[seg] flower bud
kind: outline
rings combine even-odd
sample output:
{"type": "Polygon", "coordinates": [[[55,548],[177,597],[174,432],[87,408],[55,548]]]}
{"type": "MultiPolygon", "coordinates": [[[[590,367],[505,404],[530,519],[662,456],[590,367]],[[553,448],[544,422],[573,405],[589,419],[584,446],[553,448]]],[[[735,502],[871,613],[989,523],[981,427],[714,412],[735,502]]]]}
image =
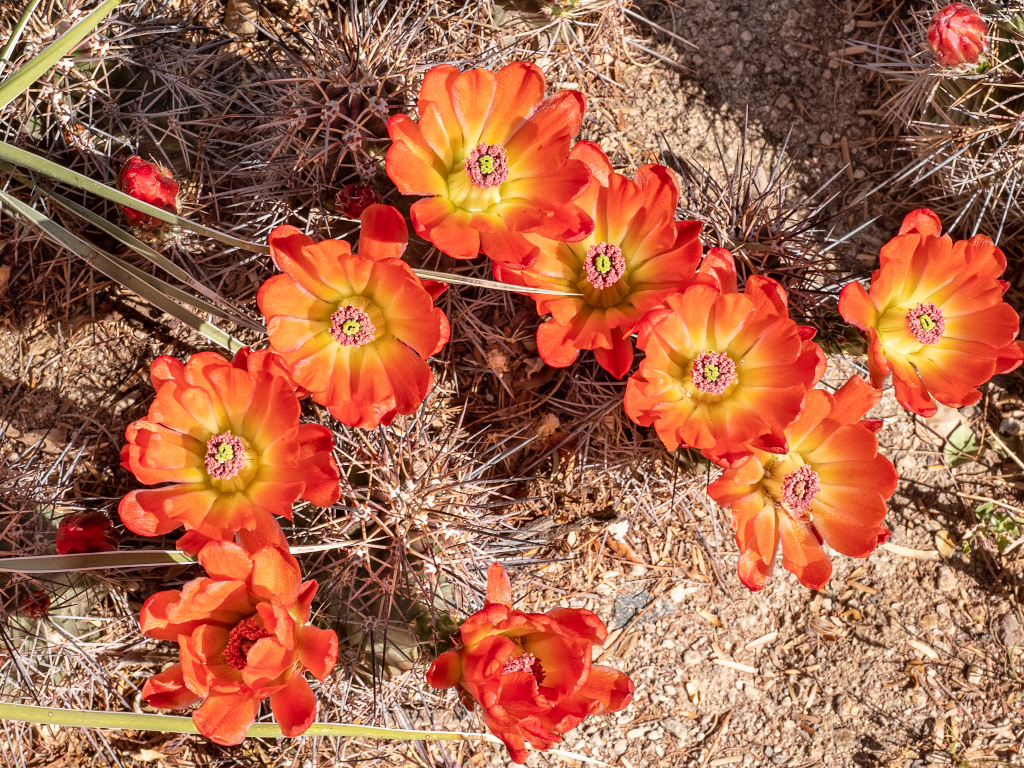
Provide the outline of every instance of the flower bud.
{"type": "Polygon", "coordinates": [[[942,65],[949,66],[970,65],[977,64],[981,55],[987,47],[988,24],[982,16],[973,8],[962,3],[952,3],[940,10],[933,18],[928,30],[928,42],[942,65]]]}
{"type": "Polygon", "coordinates": [[[117,548],[119,537],[110,520],[105,514],[98,512],[90,512],[67,515],[61,518],[56,535],[56,547],[59,554],[68,554],[112,551],[117,548]]]}
{"type": "MultiPolygon", "coordinates": [[[[143,202],[148,203],[171,213],[177,214],[177,195],[179,186],[168,169],[154,163],[148,162],[137,156],[130,156],[119,173],[117,186],[119,190],[143,202]]],[[[129,224],[147,230],[154,230],[164,223],[157,218],[122,205],[122,210],[129,224]]]]}
{"type": "Polygon", "coordinates": [[[372,205],[380,203],[380,196],[371,186],[360,183],[345,184],[341,191],[335,193],[335,206],[339,214],[349,219],[358,220],[365,209],[372,205]]]}
{"type": "Polygon", "coordinates": [[[31,618],[41,619],[47,615],[51,602],[49,596],[44,592],[40,590],[31,590],[21,598],[19,606],[21,613],[31,618]]]}

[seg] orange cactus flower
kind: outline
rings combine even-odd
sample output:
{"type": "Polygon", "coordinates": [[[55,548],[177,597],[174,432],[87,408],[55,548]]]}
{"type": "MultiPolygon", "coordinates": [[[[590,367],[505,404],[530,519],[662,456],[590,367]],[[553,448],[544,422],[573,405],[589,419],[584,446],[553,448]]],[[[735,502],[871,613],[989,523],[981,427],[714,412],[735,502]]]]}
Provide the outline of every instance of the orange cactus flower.
{"type": "Polygon", "coordinates": [[[700,282],[667,299],[665,308],[652,311],[641,327],[637,344],[647,353],[637,372],[628,380],[624,405],[629,418],[643,426],[654,426],[667,449],[674,450],[681,445],[702,450],[711,460],[727,465],[746,452],[746,443],[775,452],[787,453],[784,429],[797,415],[804,395],[824,374],[824,353],[812,340],[814,329],[798,326],[788,315],[786,293],[776,281],[756,275],[748,279],[743,293],[735,292],[736,276],[728,250],[714,248],[701,266],[700,282]]]}
{"type": "Polygon", "coordinates": [[[561,741],[561,735],[575,728],[586,716],[615,712],[627,707],[633,697],[634,685],[628,676],[611,668],[591,663],[593,647],[602,645],[608,636],[606,626],[596,615],[584,609],[556,608],[545,614],[527,613],[512,608],[510,580],[502,566],[496,563],[490,566],[484,608],[466,619],[460,629],[461,648],[441,654],[428,669],[427,682],[434,688],[457,687],[467,707],[479,702],[488,728],[505,743],[514,762],[523,763],[527,756],[526,743],[543,752],[561,741]]]}
{"type": "Polygon", "coordinates": [[[631,336],[646,313],[694,280],[701,253],[698,221],[673,221],[680,190],[671,170],[655,164],[639,167],[632,180],[613,172],[607,156],[592,142],[578,142],[569,157],[584,162],[592,172],[590,183],[575,203],[597,223],[594,232],[578,242],[560,242],[528,234],[525,238],[539,248],[539,256],[524,270],[516,271],[494,264],[497,278],[520,285],[584,294],[580,297],[559,297],[543,294],[533,294],[539,313],[553,316],[538,328],[537,343],[539,355],[552,367],[566,367],[575,361],[580,350],[594,350],[599,364],[619,379],[631,368],[634,354],[631,336]]]}
{"type": "Polygon", "coordinates": [[[193,355],[186,364],[167,356],[156,358],[150,370],[156,394],[147,417],[129,425],[126,433],[128,444],[122,449],[122,465],[144,484],[161,487],[131,491],[119,504],[120,518],[131,531],[144,536],[159,536],[184,525],[186,532],[177,545],[194,553],[207,541],[232,539],[236,533],[253,542],[286,543],[274,515],[291,519],[293,502],[302,499],[326,508],[340,497],[339,470],[331,454],[334,436],[322,425],[300,423],[300,400],[288,378],[271,374],[276,364],[266,351],[249,354],[247,350],[235,364],[212,351],[193,355]]]}
{"type": "Polygon", "coordinates": [[[289,224],[272,230],[268,241],[275,264],[285,273],[271,277],[261,286],[256,299],[266,319],[271,349],[283,359],[297,385],[311,392],[313,400],[327,407],[336,419],[350,426],[369,428],[390,423],[397,414],[412,414],[424,400],[434,380],[426,358],[438,352],[448,340],[449,326],[443,311],[433,306],[437,286],[422,282],[400,258],[407,244],[408,231],[400,214],[391,207],[376,204],[364,210],[358,254],[352,253],[348,244],[340,239],[317,242],[289,224]]]}
{"type": "Polygon", "coordinates": [[[448,65],[435,67],[425,74],[418,101],[419,123],[404,114],[391,117],[387,126],[393,143],[386,154],[386,171],[401,193],[425,197],[412,205],[411,216],[416,232],[453,258],[475,258],[482,251],[496,261],[521,263],[530,259],[533,249],[522,235],[527,232],[558,240],[580,239],[590,232],[594,224],[572,201],[588,184],[588,170],[582,163],[569,159],[570,144],[580,129],[585,109],[584,97],[577,91],[561,91],[545,100],[546,81],[540,69],[531,63],[515,62],[495,72],[477,68],[463,73],[448,65]]]}
{"type": "Polygon", "coordinates": [[[318,680],[324,680],[336,664],[339,643],[334,632],[309,626],[310,606],[318,585],[315,581],[302,582],[299,565],[286,549],[268,545],[252,551],[230,542],[210,542],[199,553],[199,562],[209,575],[187,583],[182,590],[162,591],[147,599],[140,612],[140,626],[145,637],[178,642],[180,662],[146,681],[141,698],[154,707],[177,710],[202,701],[191,717],[201,733],[220,745],[239,745],[257,716],[261,701],[269,697],[272,713],[285,736],[299,736],[314,722],[317,709],[315,697],[303,673],[307,670],[318,680]]]}
{"type": "Polygon", "coordinates": [[[740,579],[750,590],[761,590],[771,575],[776,554],[781,542],[783,566],[797,576],[801,584],[819,590],[831,577],[832,565],[822,546],[823,540],[836,551],[852,557],[867,557],[890,533],[883,524],[887,501],[896,488],[897,476],[893,463],[878,453],[877,430],[882,426],[879,420],[862,418],[880,400],[880,392],[861,378],[852,378],[833,395],[817,388],[808,392],[800,415],[784,429],[790,451],[781,454],[754,449],[708,487],[708,493],[722,506],[731,505],[740,557],[738,570],[740,579]]]}
{"type": "Polygon", "coordinates": [[[931,210],[917,209],[906,216],[898,235],[880,250],[880,268],[873,273],[869,292],[856,281],[843,287],[838,305],[842,317],[869,335],[869,365],[872,384],[879,388],[891,369],[897,399],[905,409],[926,417],[937,413],[933,399],[948,406],[959,407],[976,403],[982,395],[977,388],[995,375],[1010,372],[1022,363],[1024,344],[1017,340],[1020,317],[1002,298],[1009,285],[998,279],[1007,266],[1003,252],[984,234],[954,243],[948,235],[941,235],[940,219],[931,210]]]}

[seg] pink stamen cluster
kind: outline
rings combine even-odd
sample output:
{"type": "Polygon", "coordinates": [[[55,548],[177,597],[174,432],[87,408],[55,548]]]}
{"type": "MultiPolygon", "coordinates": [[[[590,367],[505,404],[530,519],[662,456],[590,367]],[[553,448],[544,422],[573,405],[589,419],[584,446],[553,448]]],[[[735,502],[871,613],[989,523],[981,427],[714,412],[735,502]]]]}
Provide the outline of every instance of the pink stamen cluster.
{"type": "Polygon", "coordinates": [[[373,340],[376,329],[366,312],[353,305],[344,305],[332,314],[330,332],[333,338],[340,344],[344,346],[360,346],[373,340]]]}
{"type": "Polygon", "coordinates": [[[692,365],[691,376],[693,383],[699,391],[709,394],[716,395],[722,394],[726,389],[737,377],[735,362],[724,352],[716,352],[702,351],[694,360],[692,365]]]}
{"type": "Polygon", "coordinates": [[[534,675],[538,683],[542,682],[544,677],[544,673],[539,660],[533,654],[526,653],[509,660],[505,665],[501,674],[508,674],[516,672],[528,672],[534,675]]]}
{"type": "Polygon", "coordinates": [[[798,520],[806,521],[810,519],[809,511],[812,500],[820,489],[820,482],[818,474],[808,465],[804,465],[784,477],[782,485],[782,502],[791,516],[798,520]]]}
{"type": "Polygon", "coordinates": [[[621,279],[625,271],[626,264],[619,246],[604,242],[600,242],[589,247],[584,262],[584,267],[588,281],[599,290],[609,288],[621,279]]]}
{"type": "Polygon", "coordinates": [[[497,186],[508,179],[508,167],[505,148],[498,144],[492,144],[480,143],[467,157],[465,161],[465,167],[473,184],[479,187],[486,188],[497,186]]]}
{"type": "Polygon", "coordinates": [[[941,339],[945,331],[945,321],[941,311],[934,303],[920,303],[908,312],[907,320],[911,333],[919,343],[927,345],[934,344],[941,339]]]}
{"type": "Polygon", "coordinates": [[[231,478],[237,475],[245,464],[245,449],[241,440],[229,432],[225,432],[214,436],[208,442],[204,462],[207,472],[211,478],[222,480],[231,478]]]}
{"type": "Polygon", "coordinates": [[[230,631],[228,641],[224,651],[224,661],[230,666],[239,670],[244,669],[247,664],[247,655],[252,646],[259,640],[271,635],[261,624],[258,615],[240,622],[230,631]]]}

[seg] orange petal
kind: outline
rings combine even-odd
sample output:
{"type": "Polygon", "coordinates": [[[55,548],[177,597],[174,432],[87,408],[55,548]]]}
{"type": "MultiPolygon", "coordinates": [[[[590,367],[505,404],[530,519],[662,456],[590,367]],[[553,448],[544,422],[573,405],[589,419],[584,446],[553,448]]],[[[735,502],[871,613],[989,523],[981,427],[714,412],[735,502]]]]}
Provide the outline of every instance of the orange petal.
{"type": "Polygon", "coordinates": [[[573,327],[560,325],[553,320],[548,320],[539,326],[537,332],[537,352],[547,365],[558,368],[564,368],[574,363],[578,356],[579,350],[573,343],[570,337],[573,327]]]}
{"type": "Polygon", "coordinates": [[[511,607],[512,601],[511,585],[507,572],[499,563],[493,563],[488,570],[487,588],[484,603],[485,607],[489,605],[502,605],[511,607]]]}
{"type": "Polygon", "coordinates": [[[188,707],[200,700],[200,697],[186,687],[182,674],[182,665],[178,663],[164,671],[150,677],[146,682],[142,691],[142,699],[151,706],[164,709],[180,709],[188,707]]]}
{"type": "Polygon", "coordinates": [[[388,259],[400,259],[408,242],[408,230],[403,217],[395,208],[385,205],[371,205],[364,210],[360,218],[361,224],[359,246],[359,255],[375,260],[388,259]]]}
{"type": "Polygon", "coordinates": [[[484,125],[487,121],[494,102],[497,80],[494,73],[484,69],[473,69],[460,74],[449,81],[448,86],[452,105],[462,133],[463,147],[468,151],[479,143],[484,125]]]}
{"type": "Polygon", "coordinates": [[[330,630],[307,626],[302,626],[299,631],[298,642],[299,658],[305,668],[317,679],[323,682],[337,663],[339,645],[337,635],[330,630]]]}
{"type": "Polygon", "coordinates": [[[216,743],[227,746],[232,746],[242,743],[249,728],[254,722],[258,713],[259,700],[250,693],[233,693],[225,694],[212,692],[200,707],[192,715],[193,722],[202,734],[216,743]]]}
{"type": "Polygon", "coordinates": [[[387,151],[385,158],[385,169],[387,174],[402,194],[413,195],[432,195],[443,194],[447,191],[445,162],[446,158],[439,157],[430,144],[437,143],[436,139],[431,142],[426,140],[420,127],[406,115],[395,115],[388,120],[388,129],[393,142],[387,151]]]}
{"type": "Polygon", "coordinates": [[[462,675],[461,656],[455,651],[446,651],[437,657],[432,663],[427,673],[426,678],[429,685],[434,688],[439,689],[451,688],[458,684],[462,675]]]}
{"type": "Polygon", "coordinates": [[[208,544],[200,551],[198,558],[201,565],[211,578],[223,580],[245,581],[249,578],[252,566],[249,554],[240,546],[232,542],[220,541],[208,544]]]}
{"type": "Polygon", "coordinates": [[[252,555],[252,575],[250,585],[254,595],[265,600],[275,599],[288,606],[295,602],[301,582],[301,574],[297,560],[285,550],[271,546],[261,549],[252,555]]]}
{"type": "Polygon", "coordinates": [[[292,674],[284,688],[272,694],[270,698],[271,707],[275,721],[279,724],[285,737],[294,737],[303,734],[316,719],[317,705],[315,697],[308,683],[301,674],[292,674]]]}

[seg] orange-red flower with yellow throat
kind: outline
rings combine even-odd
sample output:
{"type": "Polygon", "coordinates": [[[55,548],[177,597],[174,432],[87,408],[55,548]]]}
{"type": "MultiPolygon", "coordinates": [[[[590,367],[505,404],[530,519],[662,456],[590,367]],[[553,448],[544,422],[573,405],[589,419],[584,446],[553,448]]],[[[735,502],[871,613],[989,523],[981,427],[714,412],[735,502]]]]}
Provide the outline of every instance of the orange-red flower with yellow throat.
{"type": "Polygon", "coordinates": [[[1024,359],[1024,343],[1016,340],[1019,330],[1019,316],[1002,298],[1009,285],[998,279],[1007,266],[1004,254],[987,236],[977,235],[968,240],[953,242],[949,235],[941,235],[941,224],[935,212],[922,208],[908,213],[897,236],[880,249],[880,268],[873,273],[869,292],[856,281],[843,287],[838,305],[842,317],[869,335],[868,359],[872,384],[879,388],[891,369],[897,401],[908,410],[926,417],[936,414],[935,400],[954,409],[977,402],[982,394],[977,388],[995,375],[1013,371],[1024,359]]]}
{"type": "Polygon", "coordinates": [[[417,233],[452,257],[469,259],[485,253],[496,261],[518,263],[529,261],[535,251],[522,234],[533,233],[557,240],[576,240],[589,234],[594,223],[572,202],[588,183],[588,169],[578,161],[569,159],[570,147],[581,126],[586,104],[580,91],[563,90],[545,99],[546,80],[534,63],[514,62],[496,72],[478,68],[463,73],[449,64],[432,68],[424,77],[418,100],[419,122],[405,115],[392,116],[387,125],[393,143],[386,154],[386,171],[401,193],[424,197],[413,204],[410,214],[417,233]]]}
{"type": "Polygon", "coordinates": [[[751,591],[763,588],[771,573],[780,544],[783,567],[795,574],[804,586],[820,590],[831,577],[832,565],[822,546],[823,541],[842,555],[865,557],[890,536],[884,523],[887,501],[896,488],[897,475],[892,463],[878,452],[877,430],[882,426],[879,420],[862,418],[880,400],[880,392],[861,378],[852,378],[833,395],[817,388],[808,392],[799,416],[784,429],[789,451],[781,454],[754,449],[708,487],[708,493],[721,505],[731,507],[740,555],[738,570],[740,579],[751,591]]]}
{"type": "Polygon", "coordinates": [[[701,266],[700,282],[668,298],[664,307],[651,312],[640,328],[637,345],[647,353],[637,372],[627,381],[624,408],[631,419],[642,426],[653,426],[669,451],[684,446],[698,449],[715,462],[726,466],[745,453],[748,442],[767,451],[787,452],[784,429],[798,414],[804,395],[824,374],[824,354],[812,340],[814,329],[798,326],[788,315],[786,294],[776,281],[758,275],[748,278],[743,294],[735,292],[736,278],[730,254],[723,249],[712,249],[701,266]]]}
{"type": "Polygon", "coordinates": [[[182,589],[160,592],[147,599],[139,614],[143,636],[178,642],[180,662],[147,680],[141,697],[154,708],[180,709],[202,701],[191,717],[201,734],[221,745],[239,745],[258,714],[261,701],[269,697],[272,714],[286,737],[300,736],[314,722],[317,709],[315,697],[303,673],[309,670],[317,680],[324,680],[336,664],[339,643],[334,632],[309,626],[311,603],[317,588],[316,581],[303,582],[298,562],[283,547],[265,546],[251,550],[230,542],[210,542],[199,553],[199,561],[208,575],[186,583],[182,589]]]}
{"type": "Polygon", "coordinates": [[[480,704],[487,727],[504,742],[514,762],[524,763],[528,754],[527,743],[544,752],[560,742],[563,734],[578,726],[586,716],[617,712],[630,704],[635,684],[622,672],[592,662],[593,648],[604,644],[608,631],[600,618],[586,609],[556,608],[543,614],[525,612],[512,608],[511,584],[503,567],[495,562],[489,569],[484,608],[466,619],[459,631],[460,648],[440,654],[428,670],[427,681],[433,688],[457,688],[467,708],[480,704]]]}
{"type": "Polygon", "coordinates": [[[324,508],[339,500],[339,470],[331,454],[334,438],[325,426],[300,423],[300,403],[292,382],[271,372],[276,365],[266,351],[250,353],[246,350],[233,362],[212,351],[194,355],[184,364],[172,357],[158,357],[150,367],[156,394],[147,417],[127,426],[127,444],[122,451],[122,465],[144,484],[160,486],[132,491],[121,500],[118,512],[127,528],[142,536],[160,536],[184,525],[186,532],[177,546],[193,553],[209,540],[230,540],[237,534],[252,544],[261,542],[287,545],[275,515],[291,519],[293,503],[301,499],[324,508]]]}
{"type": "Polygon", "coordinates": [[[374,205],[363,211],[358,253],[352,253],[349,244],[338,239],[317,242],[291,225],[278,226],[268,237],[272,258],[283,274],[272,276],[261,286],[256,300],[266,319],[271,348],[286,362],[294,381],[345,425],[368,428],[390,423],[397,414],[413,414],[432,387],[433,377],[427,358],[439,351],[448,340],[449,328],[445,314],[432,302],[444,287],[421,281],[401,258],[407,243],[408,231],[400,214],[390,206],[374,205]]]}
{"type": "Polygon", "coordinates": [[[512,270],[495,263],[496,278],[522,285],[579,294],[583,296],[561,298],[547,294],[532,294],[539,313],[552,316],[537,329],[537,346],[540,357],[551,366],[566,367],[575,361],[580,350],[593,350],[601,366],[620,379],[632,365],[634,353],[631,337],[646,313],[661,303],[667,296],[693,282],[701,255],[698,221],[673,221],[680,191],[672,172],[660,165],[643,165],[631,180],[613,171],[607,156],[595,143],[580,141],[573,148],[569,157],[584,162],[591,170],[591,181],[576,202],[596,223],[594,232],[578,242],[561,242],[526,234],[526,238],[539,248],[539,255],[525,270],[512,270]]]}

